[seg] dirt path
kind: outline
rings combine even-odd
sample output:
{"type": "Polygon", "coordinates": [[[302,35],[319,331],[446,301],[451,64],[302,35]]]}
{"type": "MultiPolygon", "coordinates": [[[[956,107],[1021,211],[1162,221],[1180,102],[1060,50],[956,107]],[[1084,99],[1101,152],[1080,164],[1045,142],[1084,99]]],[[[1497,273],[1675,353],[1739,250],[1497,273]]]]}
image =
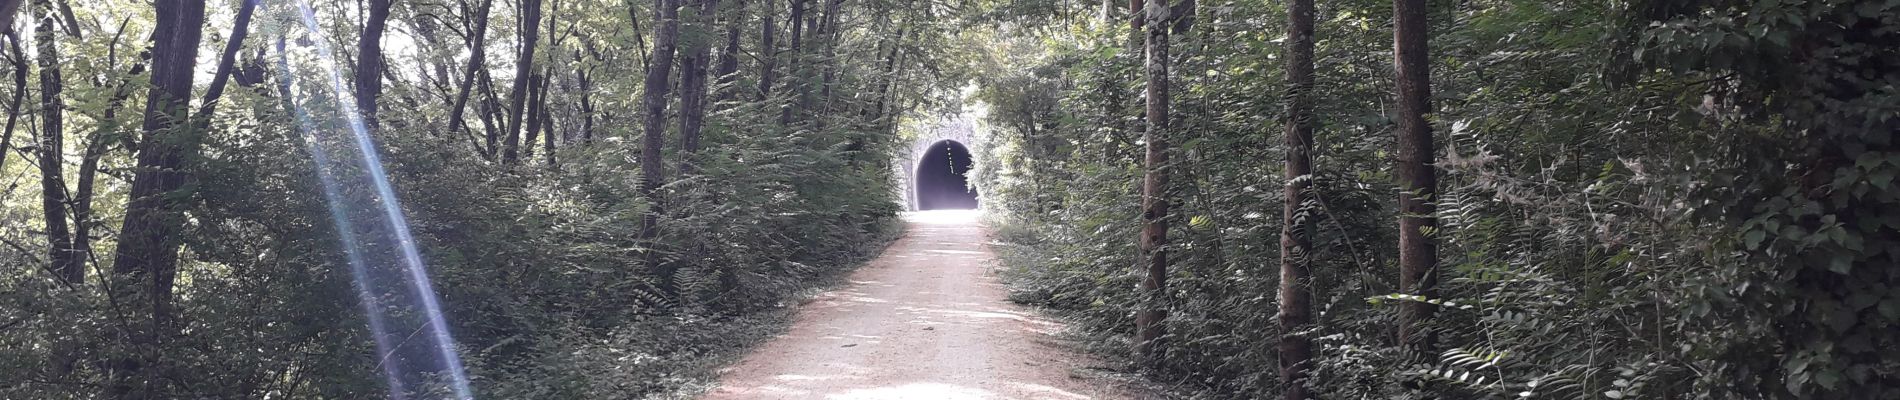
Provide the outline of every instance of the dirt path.
{"type": "Polygon", "coordinates": [[[821,295],[801,308],[789,332],[761,347],[721,375],[722,384],[703,399],[1130,399],[1110,381],[1076,378],[1071,372],[1093,361],[1060,348],[1052,335],[1062,326],[1006,301],[1006,290],[992,271],[994,256],[985,244],[989,240],[974,211],[937,211],[907,214],[908,233],[875,260],[850,276],[848,285],[821,295]]]}

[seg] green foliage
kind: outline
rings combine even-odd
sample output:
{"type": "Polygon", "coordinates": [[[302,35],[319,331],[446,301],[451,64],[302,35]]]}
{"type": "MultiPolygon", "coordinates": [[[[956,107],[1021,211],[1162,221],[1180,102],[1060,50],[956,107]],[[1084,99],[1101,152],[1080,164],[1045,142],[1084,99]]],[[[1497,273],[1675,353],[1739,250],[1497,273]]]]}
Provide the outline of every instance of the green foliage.
{"type": "MultiPolygon", "coordinates": [[[[761,99],[755,91],[761,64],[742,54],[732,83],[716,84],[700,152],[688,155],[671,142],[663,151],[670,178],[652,198],[640,194],[637,96],[648,32],[628,28],[628,17],[650,18],[654,10],[609,2],[562,2],[548,17],[560,21],[561,43],[542,48],[537,64],[552,76],[548,113],[560,142],[549,167],[539,146],[521,166],[496,163],[476,149],[490,129],[483,91],[506,92],[514,45],[511,2],[497,0],[489,37],[488,79],[469,102],[465,137],[447,135],[446,117],[466,59],[453,22],[474,10],[435,3],[399,4],[392,18],[380,126],[373,135],[480,398],[671,398],[688,396],[710,384],[715,368],[782,327],[793,300],[872,256],[900,232],[890,160],[898,149],[897,127],[953,90],[959,67],[889,69],[882,56],[902,48],[910,66],[938,60],[955,47],[950,23],[921,18],[926,12],[895,3],[849,4],[836,37],[807,37],[803,53],[784,52],[777,91],[761,99]],[[864,15],[915,14],[902,41],[892,37],[895,26],[862,23],[864,15]],[[816,100],[789,122],[780,120],[781,107],[796,107],[801,93],[816,100]],[[641,240],[642,219],[659,210],[657,239],[641,240]],[[591,140],[581,140],[582,118],[591,119],[591,140]],[[584,69],[593,81],[580,87],[574,74],[584,69]],[[698,166],[695,173],[679,174],[683,161],[698,166]],[[585,95],[594,107],[585,111],[576,104],[585,95]],[[837,45],[835,56],[811,49],[837,45]]],[[[350,266],[317,173],[319,167],[349,178],[363,175],[347,144],[346,122],[321,63],[350,61],[314,59],[314,40],[347,50],[361,28],[351,3],[313,1],[324,36],[303,33],[288,3],[266,3],[238,55],[240,71],[263,75],[262,84],[229,86],[196,153],[183,162],[192,182],[174,195],[186,206],[175,307],[179,328],[155,346],[135,342],[123,314],[140,306],[114,297],[110,250],[117,240],[109,230],[96,242],[87,285],[65,286],[47,274],[36,182],[13,179],[38,173],[12,153],[0,173],[0,240],[0,394],[0,398],[96,398],[109,380],[111,364],[135,354],[159,354],[153,398],[373,398],[390,396],[380,368],[402,361],[403,354],[378,354],[350,266]],[[328,149],[338,161],[322,167],[312,160],[311,148],[328,149]],[[292,108],[305,111],[314,126],[302,128],[292,108]]],[[[110,142],[95,208],[102,227],[118,227],[133,156],[118,141],[133,139],[148,77],[121,72],[151,23],[149,3],[112,1],[74,5],[89,37],[69,39],[68,85],[131,83],[134,95],[108,120],[106,90],[71,90],[68,143],[110,142]],[[128,21],[124,28],[95,23],[107,16],[128,21]]],[[[337,200],[371,259],[393,255],[374,188],[345,179],[337,200]]],[[[724,9],[742,29],[746,52],[755,52],[759,9],[724,9]]],[[[210,39],[232,28],[214,16],[234,2],[214,2],[210,39]]],[[[370,306],[408,317],[421,311],[380,299],[370,306]]],[[[27,135],[34,111],[27,106],[16,134],[27,135]]],[[[417,385],[410,397],[430,397],[432,385],[417,385]]]]}
{"type": "MultiPolygon", "coordinates": [[[[1395,295],[1393,186],[1390,182],[1390,4],[1377,2],[1321,2],[1317,55],[1319,128],[1315,145],[1314,199],[1297,210],[1315,222],[1312,283],[1318,322],[1310,333],[1320,352],[1309,386],[1325,398],[1879,398],[1900,388],[1894,340],[1900,222],[1894,132],[1900,131],[1898,6],[1878,1],[1664,1],[1614,2],[1489,0],[1432,4],[1432,50],[1441,189],[1436,199],[1443,285],[1440,299],[1395,295]],[[1407,354],[1393,343],[1397,302],[1436,303],[1438,354],[1407,354]]],[[[1171,249],[1169,346],[1160,364],[1139,366],[1197,399],[1278,396],[1275,309],[1280,218],[1282,4],[1253,2],[1203,2],[1195,31],[1177,42],[1175,152],[1171,249]]],[[[990,68],[1017,73],[982,82],[992,129],[978,162],[986,206],[999,211],[1016,300],[1062,311],[1112,355],[1123,355],[1134,309],[1137,152],[1139,86],[1124,28],[1114,23],[1045,21],[1051,28],[1002,28],[1043,34],[1044,41],[990,68]],[[1075,147],[1047,154],[1023,150],[1048,140],[1075,147]]]]}

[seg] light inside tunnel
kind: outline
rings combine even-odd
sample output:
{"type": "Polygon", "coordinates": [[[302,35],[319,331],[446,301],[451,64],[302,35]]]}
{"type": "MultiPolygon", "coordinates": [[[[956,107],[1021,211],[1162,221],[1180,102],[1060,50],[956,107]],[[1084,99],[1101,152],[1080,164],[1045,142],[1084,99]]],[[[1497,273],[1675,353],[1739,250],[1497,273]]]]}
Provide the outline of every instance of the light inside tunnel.
{"type": "Polygon", "coordinates": [[[971,154],[963,145],[955,141],[945,140],[931,145],[921,158],[915,177],[915,187],[918,210],[975,209],[979,206],[976,191],[969,186],[967,174],[972,165],[971,154]]]}

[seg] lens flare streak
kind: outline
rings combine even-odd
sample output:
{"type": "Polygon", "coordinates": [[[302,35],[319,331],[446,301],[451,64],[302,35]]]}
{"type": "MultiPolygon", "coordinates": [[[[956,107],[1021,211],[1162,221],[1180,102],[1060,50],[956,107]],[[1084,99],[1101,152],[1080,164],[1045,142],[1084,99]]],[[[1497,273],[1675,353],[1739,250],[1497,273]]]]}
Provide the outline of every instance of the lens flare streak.
{"type": "MultiPolygon", "coordinates": [[[[400,249],[409,282],[427,317],[427,328],[436,345],[436,355],[446,370],[456,399],[474,399],[464,367],[457,353],[440,305],[404,214],[365,124],[354,103],[346,99],[349,93],[336,63],[334,54],[327,41],[320,38],[322,32],[308,3],[300,0],[296,5],[304,26],[311,35],[320,37],[314,43],[320,66],[328,77],[339,110],[347,122],[355,147],[375,189],[384,215],[400,249]]],[[[380,310],[375,306],[374,295],[368,288],[366,266],[357,246],[353,231],[339,198],[337,184],[327,165],[329,158],[316,142],[314,137],[308,137],[306,141],[319,172],[331,210],[351,259],[353,274],[369,314],[379,353],[389,354],[391,346],[386,339],[380,310]]],[[[392,396],[401,396],[404,388],[393,365],[384,363],[383,368],[390,381],[392,396]]],[[[302,110],[293,110],[298,115],[300,126],[315,135],[315,125],[302,110]]]]}

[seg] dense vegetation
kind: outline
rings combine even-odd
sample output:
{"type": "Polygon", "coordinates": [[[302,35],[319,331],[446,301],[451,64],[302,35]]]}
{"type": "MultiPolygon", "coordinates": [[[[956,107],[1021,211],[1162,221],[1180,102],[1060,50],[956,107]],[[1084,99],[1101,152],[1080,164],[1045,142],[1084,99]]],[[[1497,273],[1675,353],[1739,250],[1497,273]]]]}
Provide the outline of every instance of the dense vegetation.
{"type": "Polygon", "coordinates": [[[872,254],[896,233],[898,162],[927,121],[958,111],[980,116],[971,180],[994,219],[1016,299],[1064,313],[1100,351],[1195,398],[1889,398],[1900,389],[1900,108],[1900,2],[1872,0],[1199,0],[1073,1],[771,0],[138,1],[0,0],[5,120],[0,156],[0,398],[436,398],[452,395],[464,370],[477,398],[640,398],[680,396],[705,383],[710,368],[773,330],[792,296],[872,254]]]}
{"type": "Polygon", "coordinates": [[[1772,0],[1180,1],[1032,2],[1005,9],[978,97],[989,106],[976,180],[1001,229],[1018,299],[1071,315],[1108,352],[1201,398],[1890,398],[1900,390],[1900,268],[1900,142],[1900,3],[1876,1],[1772,0]]]}
{"type": "Polygon", "coordinates": [[[38,1],[3,1],[8,85],[0,85],[8,112],[0,172],[0,398],[385,398],[453,390],[450,364],[435,355],[424,303],[407,286],[401,231],[410,230],[476,394],[485,398],[641,398],[670,395],[704,384],[710,369],[745,344],[769,336],[790,296],[869,256],[896,233],[891,157],[906,122],[946,102],[962,85],[956,66],[926,68],[949,50],[944,6],[920,2],[677,0],[629,2],[586,0],[341,1],[38,1]],[[356,150],[358,131],[380,151],[381,163],[356,150]],[[386,166],[391,190],[379,191],[374,166],[386,166]]]}

